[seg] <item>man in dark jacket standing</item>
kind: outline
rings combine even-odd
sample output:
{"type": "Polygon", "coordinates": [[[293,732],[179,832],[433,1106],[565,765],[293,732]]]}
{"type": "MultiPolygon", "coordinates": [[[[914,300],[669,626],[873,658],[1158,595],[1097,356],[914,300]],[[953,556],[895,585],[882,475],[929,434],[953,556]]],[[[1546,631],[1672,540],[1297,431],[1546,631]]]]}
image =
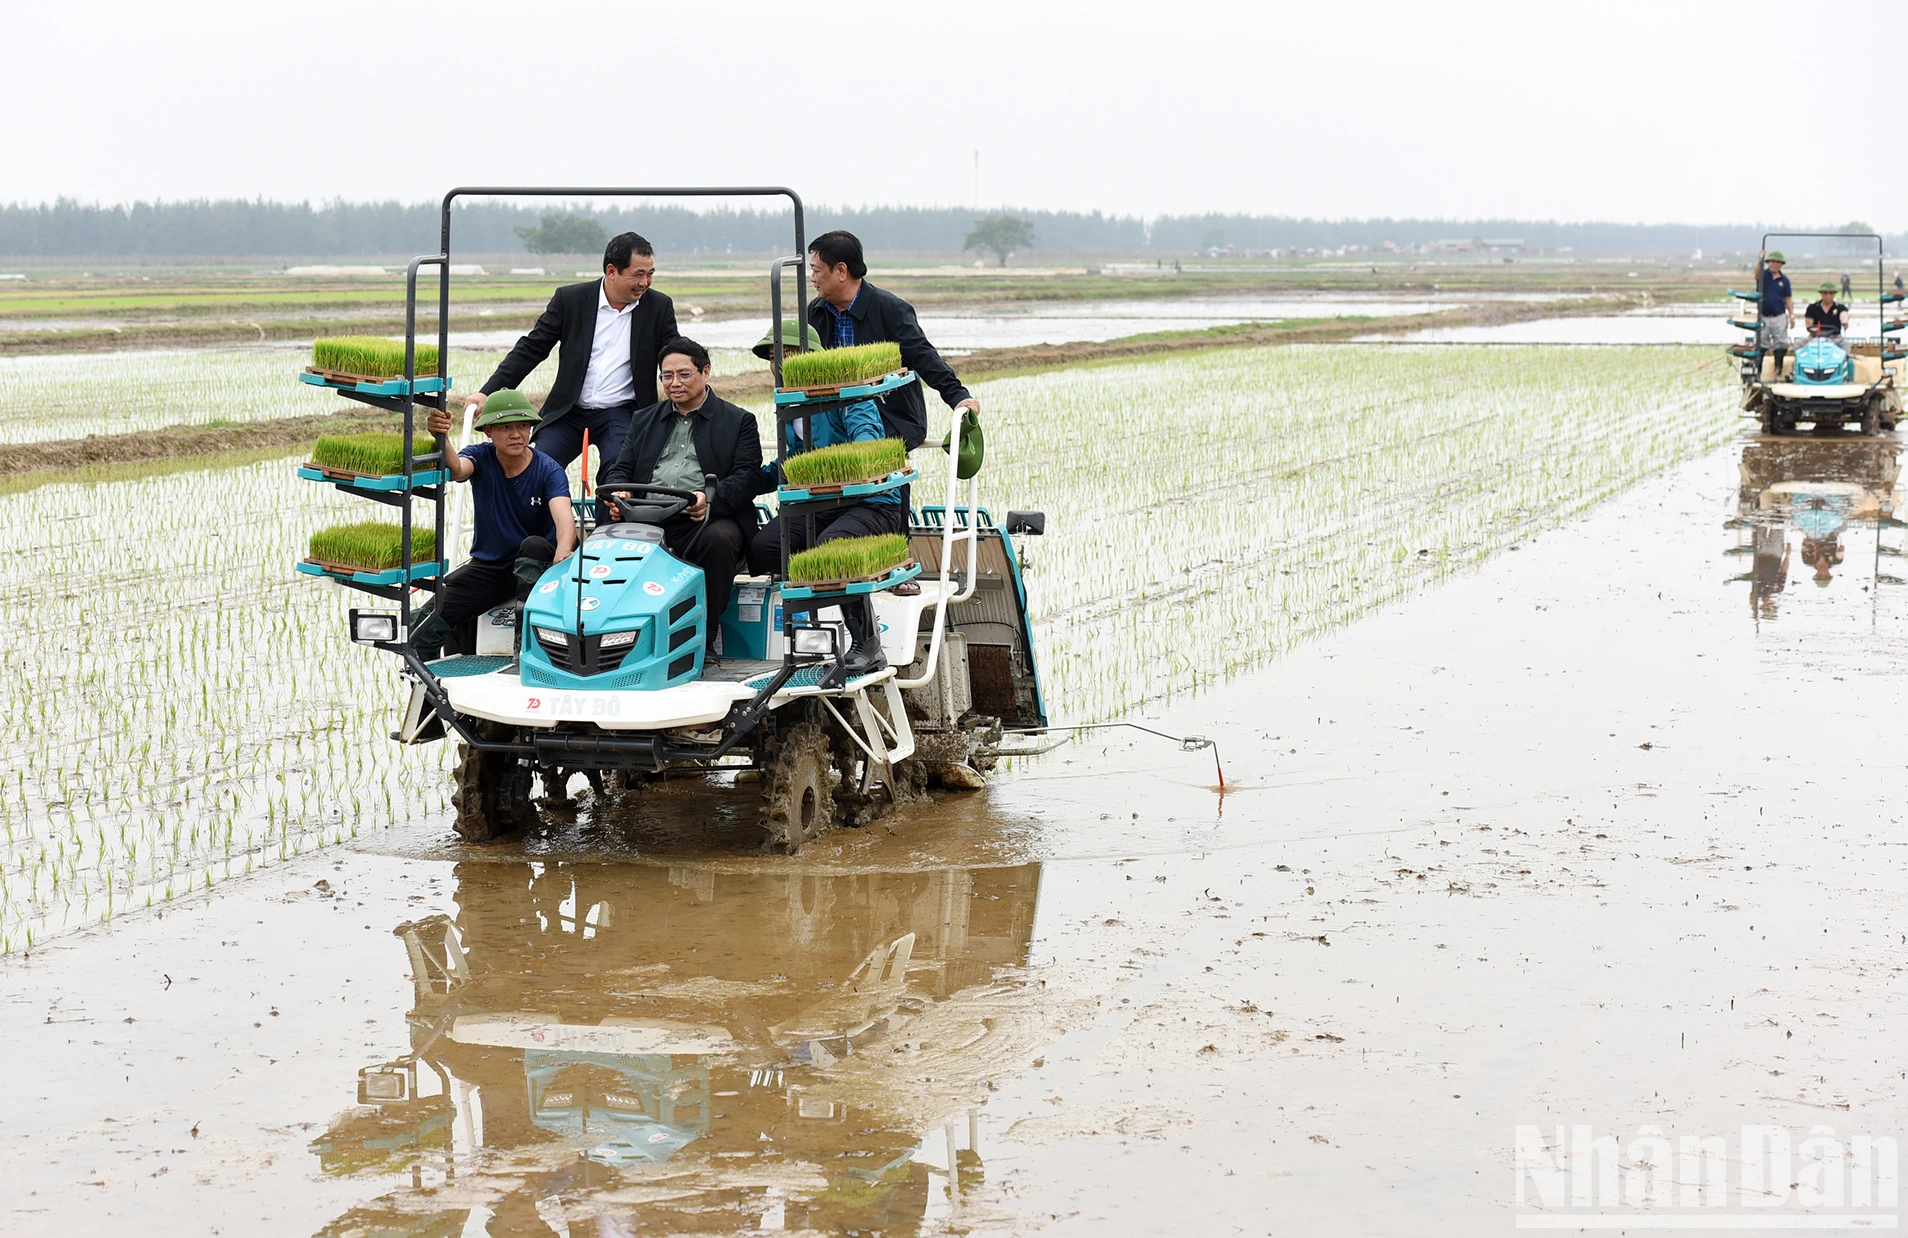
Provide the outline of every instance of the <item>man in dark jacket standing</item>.
{"type": "Polygon", "coordinates": [[[578,457],[585,429],[605,466],[619,455],[634,411],[657,402],[656,377],[660,346],[678,335],[671,298],[650,288],[655,269],[654,249],[642,236],[629,231],[611,239],[605,251],[602,279],[558,288],[531,331],[522,337],[482,388],[477,404],[499,389],[514,389],[560,345],[558,372],[544,404],[535,437],[536,448],[566,467],[578,457]]]}
{"type": "MultiPolygon", "coordinates": [[[[710,357],[696,342],[677,337],[660,347],[660,375],[667,398],[635,413],[620,452],[601,477],[604,488],[621,483],[644,483],[696,492],[695,503],[664,526],[664,545],[671,553],[702,568],[705,575],[706,639],[713,639],[729,601],[735,574],[756,524],[755,494],[762,461],[758,424],[753,414],[709,390],[710,357]]],[[[603,499],[610,520],[622,518],[614,499],[603,499]]]]}
{"type": "Polygon", "coordinates": [[[807,307],[807,320],[825,348],[891,341],[899,344],[903,364],[921,379],[880,400],[883,419],[891,436],[902,438],[911,451],[925,440],[927,428],[923,386],[933,387],[951,408],[971,408],[978,414],[980,405],[923,334],[911,304],[867,281],[862,245],[852,233],[832,230],[812,240],[808,247],[810,277],[818,294],[807,307]]]}

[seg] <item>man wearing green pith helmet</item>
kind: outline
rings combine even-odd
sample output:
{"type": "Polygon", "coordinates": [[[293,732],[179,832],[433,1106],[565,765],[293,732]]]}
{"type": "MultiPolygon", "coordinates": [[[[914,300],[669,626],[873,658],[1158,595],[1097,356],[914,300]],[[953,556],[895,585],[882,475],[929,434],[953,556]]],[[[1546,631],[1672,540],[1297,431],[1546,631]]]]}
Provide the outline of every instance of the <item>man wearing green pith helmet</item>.
{"type": "Polygon", "coordinates": [[[1781,381],[1783,365],[1789,349],[1789,332],[1794,328],[1794,317],[1791,280],[1783,273],[1785,259],[1782,251],[1769,251],[1760,256],[1758,347],[1773,356],[1772,381],[1781,381]]]}
{"type": "MultiPolygon", "coordinates": [[[[474,622],[482,613],[514,597],[522,601],[547,567],[570,556],[576,545],[576,533],[568,479],[562,464],[531,445],[531,435],[541,419],[526,397],[514,389],[493,392],[474,424],[490,441],[469,446],[448,460],[451,479],[472,484],[474,527],[469,560],[442,580],[435,600],[411,638],[411,646],[427,659],[449,640],[466,653],[474,650],[474,622]]],[[[427,429],[436,436],[450,432],[449,410],[432,409],[427,429]]]]}

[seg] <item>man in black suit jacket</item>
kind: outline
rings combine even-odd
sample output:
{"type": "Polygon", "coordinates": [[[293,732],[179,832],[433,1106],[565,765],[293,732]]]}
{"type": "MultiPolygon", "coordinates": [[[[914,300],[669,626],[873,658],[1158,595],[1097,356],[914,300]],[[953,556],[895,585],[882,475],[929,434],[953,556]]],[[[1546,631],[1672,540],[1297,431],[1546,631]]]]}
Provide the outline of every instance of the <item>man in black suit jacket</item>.
{"type": "MultiPolygon", "coordinates": [[[[635,413],[619,454],[605,471],[600,484],[643,483],[695,491],[697,498],[690,508],[664,524],[664,545],[671,553],[701,567],[705,575],[705,641],[713,640],[728,604],[735,575],[756,526],[755,495],[762,462],[759,432],[755,415],[709,391],[710,359],[706,349],[693,341],[678,338],[661,346],[659,363],[667,398],[635,413]]],[[[603,499],[610,520],[622,518],[614,499],[603,499]]]]}
{"type": "Polygon", "coordinates": [[[808,246],[810,276],[818,295],[807,306],[807,320],[824,348],[889,341],[899,343],[903,364],[919,376],[920,382],[904,387],[880,400],[884,422],[890,435],[902,438],[910,450],[922,444],[927,431],[923,386],[933,387],[951,408],[971,407],[978,415],[980,405],[923,334],[911,304],[865,280],[866,269],[861,242],[851,233],[833,230],[814,239],[808,246]]]}
{"type": "Polygon", "coordinates": [[[620,452],[634,410],[655,404],[659,347],[678,335],[671,298],[649,287],[656,269],[652,246],[642,236],[629,231],[611,239],[604,253],[604,274],[600,280],[560,287],[530,332],[523,336],[481,389],[479,402],[498,389],[515,389],[560,344],[558,374],[541,410],[534,446],[566,467],[579,456],[584,429],[600,453],[599,477],[620,452]]]}

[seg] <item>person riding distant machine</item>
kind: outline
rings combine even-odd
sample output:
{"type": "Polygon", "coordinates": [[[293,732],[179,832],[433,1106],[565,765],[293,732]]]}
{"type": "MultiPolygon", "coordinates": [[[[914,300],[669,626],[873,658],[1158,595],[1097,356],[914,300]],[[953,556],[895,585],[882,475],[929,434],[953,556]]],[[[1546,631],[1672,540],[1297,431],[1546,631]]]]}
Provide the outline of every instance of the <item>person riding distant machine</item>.
{"type": "MultiPolygon", "coordinates": [[[[803,421],[793,420],[783,428],[789,454],[851,441],[878,441],[888,436],[876,401],[867,399],[809,418],[811,441],[802,441],[803,421]]],[[[876,494],[817,517],[817,544],[845,538],[887,534],[908,535],[909,514],[900,491],[876,494]]],[[[887,667],[870,595],[843,599],[839,604],[850,634],[850,647],[837,662],[836,675],[842,679],[874,673],[887,667]]],[[[773,575],[780,571],[785,540],[791,553],[809,548],[804,524],[787,522],[779,514],[759,530],[749,551],[749,569],[756,575],[773,575]]],[[[790,322],[782,325],[784,355],[803,352],[801,324],[790,322]]],[[[782,482],[775,460],[763,465],[757,493],[774,492],[782,482]]],[[[755,346],[757,356],[772,357],[772,332],[755,346]]],[[[811,329],[806,338],[811,347],[819,345],[819,339],[811,329]]]]}
{"type": "Polygon", "coordinates": [[[1785,257],[1780,250],[1766,252],[1761,258],[1758,347],[1773,357],[1772,381],[1782,381],[1783,366],[1789,350],[1789,334],[1795,324],[1792,283],[1784,273],[1785,257]]]}
{"type": "Polygon", "coordinates": [[[1848,322],[1849,310],[1836,300],[1837,286],[1831,281],[1824,280],[1819,286],[1820,299],[1807,307],[1806,316],[1809,334],[1813,337],[1825,338],[1839,342],[1848,322]]]}
{"type": "MultiPolygon", "coordinates": [[[[465,653],[474,651],[474,621],[488,609],[514,598],[521,602],[551,563],[566,560],[576,546],[576,531],[568,479],[561,464],[530,444],[540,417],[519,391],[505,389],[492,394],[474,424],[490,441],[469,446],[448,460],[451,480],[471,483],[474,502],[474,528],[469,560],[443,579],[427,618],[417,625],[410,644],[421,656],[431,659],[448,640],[465,653]]],[[[433,434],[449,433],[451,419],[448,410],[432,409],[427,426],[433,434]]]]}

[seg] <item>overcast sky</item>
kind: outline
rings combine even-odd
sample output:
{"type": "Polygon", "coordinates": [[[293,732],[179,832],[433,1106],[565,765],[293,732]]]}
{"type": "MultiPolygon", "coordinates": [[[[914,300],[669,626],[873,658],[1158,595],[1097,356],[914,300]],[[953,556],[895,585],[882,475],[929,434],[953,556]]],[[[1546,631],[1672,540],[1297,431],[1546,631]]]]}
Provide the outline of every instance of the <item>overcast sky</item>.
{"type": "Polygon", "coordinates": [[[787,183],[818,204],[972,204],[977,148],[982,203],[1145,214],[1212,210],[1291,215],[1495,217],[1629,221],[1833,223],[1858,217],[1891,230],[1908,229],[1908,181],[1899,140],[1863,143],[1864,127],[1899,131],[1908,5],[1876,0],[1820,5],[1743,1],[1347,0],[1060,4],[1021,0],[835,5],[809,3],[336,0],[322,5],[266,0],[8,0],[1,92],[0,201],[173,199],[204,196],[432,200],[453,183],[787,183]]]}

